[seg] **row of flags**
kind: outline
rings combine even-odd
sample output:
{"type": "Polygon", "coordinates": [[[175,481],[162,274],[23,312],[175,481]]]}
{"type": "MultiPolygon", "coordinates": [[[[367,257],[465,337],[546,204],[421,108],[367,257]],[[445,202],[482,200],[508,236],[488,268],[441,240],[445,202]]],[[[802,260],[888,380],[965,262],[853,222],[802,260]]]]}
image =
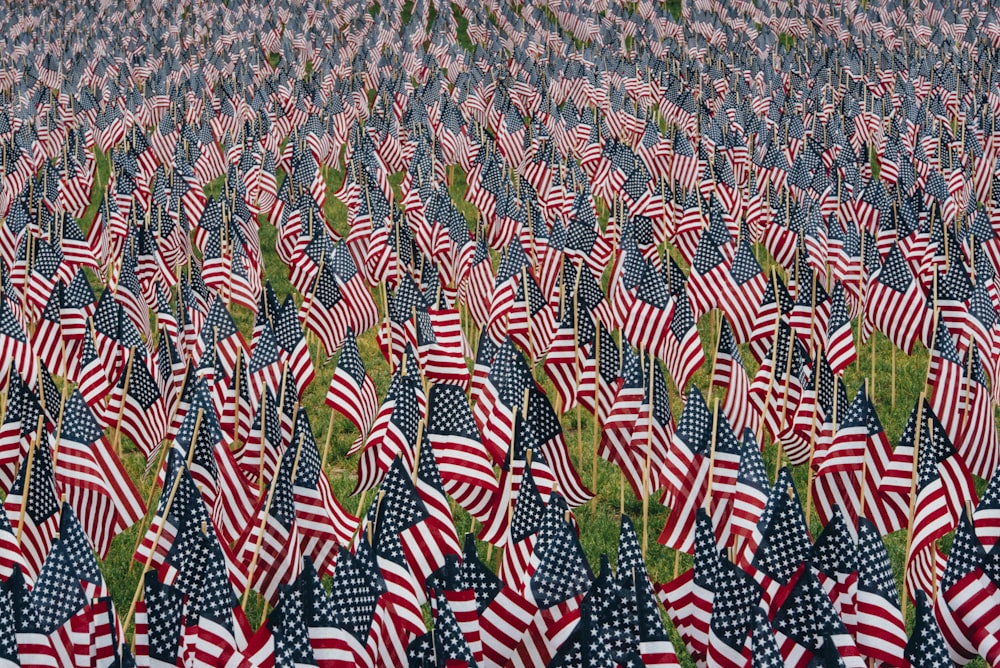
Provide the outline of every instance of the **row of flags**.
{"type": "Polygon", "coordinates": [[[994,571],[1000,346],[1000,133],[1000,14],[972,3],[682,3],[678,18],[659,3],[356,2],[195,2],[31,4],[0,19],[4,59],[0,66],[0,488],[0,588],[10,599],[0,625],[0,660],[11,665],[198,665],[675,666],[685,653],[698,665],[963,665],[977,656],[1000,661],[1000,584],[994,571]],[[641,537],[624,515],[615,569],[603,559],[596,575],[582,551],[575,511],[595,499],[597,463],[570,451],[562,418],[586,410],[594,415],[594,454],[614,465],[644,508],[641,537]],[[877,354],[930,356],[909,421],[895,444],[881,424],[870,378],[850,389],[846,374],[865,345],[877,354]],[[670,509],[657,541],[693,558],[693,567],[666,583],[653,582],[645,567],[649,502],[670,509]],[[327,474],[334,413],[348,419],[359,518],[344,509],[327,474]],[[113,600],[100,570],[117,535],[140,524],[131,558],[142,567],[132,601],[113,600]],[[374,338],[391,374],[381,395],[360,350],[374,338]],[[307,396],[323,396],[331,417],[322,446],[305,407],[307,396]],[[902,530],[907,536],[899,591],[883,538],[902,530]],[[155,492],[145,499],[122,461],[134,453],[144,459],[155,492]],[[463,539],[454,522],[458,507],[479,527],[463,539]],[[329,387],[317,387],[318,367],[337,358],[329,387]],[[251,597],[268,611],[259,626],[246,619],[251,597]],[[760,453],[769,442],[779,467],[770,478],[760,453]],[[272,288],[279,261],[287,271],[288,289],[272,288]],[[904,621],[911,600],[918,613],[909,636],[904,621]],[[808,527],[814,510],[824,528],[814,539],[808,527]],[[672,644],[661,609],[684,646],[672,644]],[[253,319],[249,341],[236,323],[253,319]]]}

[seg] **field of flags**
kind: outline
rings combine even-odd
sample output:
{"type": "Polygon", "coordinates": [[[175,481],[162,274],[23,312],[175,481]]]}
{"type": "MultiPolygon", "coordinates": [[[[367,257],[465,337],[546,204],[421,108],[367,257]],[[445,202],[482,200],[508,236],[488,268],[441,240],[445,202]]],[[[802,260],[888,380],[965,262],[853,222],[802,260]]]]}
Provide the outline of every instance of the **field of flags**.
{"type": "Polygon", "coordinates": [[[968,0],[725,1],[525,0],[152,0],[21,1],[0,17],[0,666],[588,668],[1000,666],[1000,307],[1000,8],[968,0]]]}

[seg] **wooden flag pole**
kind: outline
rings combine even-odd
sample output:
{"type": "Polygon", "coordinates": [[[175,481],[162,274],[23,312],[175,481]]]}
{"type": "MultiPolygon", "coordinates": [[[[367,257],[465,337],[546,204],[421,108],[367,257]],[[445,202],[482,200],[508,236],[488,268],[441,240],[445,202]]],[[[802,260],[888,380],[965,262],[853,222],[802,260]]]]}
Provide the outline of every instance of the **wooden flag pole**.
{"type": "Polygon", "coordinates": [[[870,346],[870,374],[868,379],[868,383],[870,387],[870,396],[873,404],[875,400],[875,377],[876,355],[876,341],[878,332],[877,329],[873,329],[870,340],[871,345],[870,346]]]}
{"type": "MultiPolygon", "coordinates": [[[[579,335],[579,287],[584,264],[581,260],[577,273],[575,284],[573,299],[573,304],[574,312],[573,316],[574,332],[574,344],[578,350],[580,346],[579,335]]],[[[581,422],[581,408],[578,396],[576,410],[578,456],[577,461],[582,467],[584,456],[583,440],[581,422]]],[[[579,357],[574,355],[574,368],[577,394],[579,392],[582,372],[579,357]]],[[[595,365],[598,363],[595,357],[595,365]]]]}
{"type": "Polygon", "coordinates": [[[121,425],[125,408],[130,381],[131,374],[135,356],[135,346],[130,347],[130,354],[124,379],[123,391],[115,428],[115,448],[116,454],[120,457],[122,453],[121,446],[121,425]]]}
{"type": "Polygon", "coordinates": [[[816,307],[817,285],[818,272],[814,270],[812,273],[812,284],[810,322],[810,336],[809,341],[811,349],[815,350],[817,346],[816,340],[817,336],[816,329],[816,307]]]}
{"type": "MultiPolygon", "coordinates": [[[[248,568],[247,582],[247,586],[243,594],[241,602],[241,607],[245,612],[250,592],[253,586],[253,580],[258,562],[264,534],[271,507],[276,486],[275,481],[272,481],[268,493],[252,558],[248,568]]],[[[292,482],[294,484],[294,477],[301,451],[304,434],[303,432],[299,438],[293,465],[292,482]]]]}
{"type": "MultiPolygon", "coordinates": [[[[162,466],[169,448],[164,446],[162,440],[159,447],[160,452],[156,468],[157,476],[162,466]]],[[[152,506],[153,500],[157,487],[155,478],[154,477],[146,502],[145,507],[148,515],[148,509],[152,506]]],[[[172,424],[180,405],[180,396],[174,404],[168,424],[172,424]]],[[[143,534],[139,533],[132,551],[132,555],[137,551],[143,538],[143,534]]],[[[135,564],[135,560],[130,560],[128,575],[130,575],[135,564]]],[[[197,434],[199,424],[196,420],[196,429],[194,433],[197,434]]],[[[198,417],[200,421],[200,413],[198,417]]]]}
{"type": "Polygon", "coordinates": [[[713,403],[713,420],[711,441],[710,445],[709,466],[707,476],[706,491],[704,507],[707,512],[711,515],[711,500],[713,488],[712,484],[716,453],[716,449],[719,419],[719,400],[716,396],[713,403]]]}
{"type": "Polygon", "coordinates": [[[242,349],[236,357],[234,373],[234,380],[233,384],[234,388],[234,398],[233,402],[234,406],[234,416],[237,427],[236,431],[238,431],[240,407],[241,383],[241,370],[243,355],[242,349]]]}
{"type": "MultiPolygon", "coordinates": [[[[318,271],[311,290],[307,298],[304,303],[305,307],[305,311],[301,320],[302,325],[306,327],[308,322],[313,304],[315,300],[318,285],[322,277],[326,258],[325,252],[321,257],[318,267],[318,271]]],[[[307,334],[311,332],[311,328],[308,328],[307,334]]],[[[307,348],[309,343],[307,339],[307,348]]]]}
{"type": "MultiPolygon", "coordinates": [[[[298,444],[291,474],[291,479],[293,486],[297,475],[297,469],[299,464],[301,452],[302,442],[304,438],[304,434],[300,434],[299,444],[298,444]]],[[[261,626],[265,623],[268,611],[268,602],[264,599],[262,607],[262,611],[259,626],[261,626]]],[[[262,527],[262,535],[263,533],[263,525],[262,527]]]]}
{"type": "MultiPolygon", "coordinates": [[[[858,520],[864,517],[866,501],[866,487],[867,465],[868,456],[866,451],[863,456],[861,474],[859,494],[859,503],[858,520]]],[[[867,378],[864,382],[867,390],[867,378]]]]}
{"type": "MultiPolygon", "coordinates": [[[[265,384],[264,392],[262,396],[260,417],[261,429],[260,451],[258,467],[258,490],[259,494],[263,494],[264,488],[264,471],[265,453],[266,435],[267,431],[266,422],[267,389],[265,384]]],[[[283,373],[287,372],[287,365],[286,363],[283,373]]],[[[279,413],[279,429],[280,427],[281,416],[279,413]]]]}
{"type": "Polygon", "coordinates": [[[362,512],[366,501],[368,490],[365,490],[361,492],[355,516],[360,519],[353,532],[349,544],[353,543],[355,539],[361,531],[362,523],[362,512]]]}
{"type": "MultiPolygon", "coordinates": [[[[153,541],[144,563],[130,607],[124,619],[123,629],[127,632],[132,622],[137,604],[143,592],[143,577],[149,571],[166,523],[166,519],[169,514],[182,478],[181,472],[177,473],[173,482],[163,513],[164,519],[157,528],[153,541]]],[[[203,414],[203,409],[199,409],[192,435],[192,445],[196,442],[203,414]]],[[[193,458],[194,448],[192,447],[188,454],[187,463],[189,467],[193,458]]]]}
{"type": "Polygon", "coordinates": [[[711,405],[714,387],[714,380],[717,368],[717,361],[719,348],[721,337],[722,318],[720,317],[713,323],[716,324],[714,342],[711,369],[711,374],[709,378],[709,383],[706,401],[711,405]]]}
{"type": "Polygon", "coordinates": [[[771,372],[768,379],[768,385],[766,391],[756,436],[758,443],[763,443],[763,432],[766,414],[773,389],[774,379],[774,371],[777,361],[777,347],[779,339],[781,319],[780,306],[777,295],[778,285],[776,271],[772,267],[772,279],[774,287],[776,304],[778,304],[779,312],[775,322],[770,358],[771,364],[771,372]]]}
{"type": "MultiPolygon", "coordinates": [[[[861,264],[860,271],[859,300],[859,314],[857,325],[857,332],[856,337],[860,345],[862,333],[862,323],[864,316],[865,297],[867,292],[867,285],[864,283],[865,279],[865,264],[864,260],[865,242],[865,230],[860,229],[860,260],[861,264]]],[[[861,357],[858,354],[856,361],[858,371],[860,372],[861,357]]]]}
{"type": "MultiPolygon", "coordinates": [[[[279,424],[283,421],[285,410],[285,403],[288,368],[288,364],[287,362],[283,365],[282,378],[280,388],[279,409],[279,424]]],[[[261,463],[259,473],[260,477],[259,482],[260,488],[263,489],[263,463],[261,463]]]]}
{"type": "Polygon", "coordinates": [[[528,357],[533,372],[535,363],[534,356],[535,355],[531,319],[532,318],[530,299],[527,281],[527,267],[523,265],[521,269],[522,277],[522,286],[524,291],[526,323],[528,342],[528,357]]]}
{"type": "Polygon", "coordinates": [[[52,463],[53,472],[57,471],[58,456],[64,422],[65,410],[68,399],[68,392],[65,390],[69,388],[68,381],[64,387],[64,391],[61,399],[60,408],[57,420],[56,436],[53,448],[52,463]]]}
{"type": "Polygon", "coordinates": [[[652,417],[654,404],[653,377],[655,359],[652,353],[647,351],[649,367],[648,383],[649,399],[649,417],[647,421],[647,434],[643,470],[643,536],[642,551],[644,560],[647,553],[648,542],[649,508],[649,498],[651,494],[650,470],[651,464],[652,438],[652,417]]]}
{"type": "MultiPolygon", "coordinates": [[[[784,426],[787,417],[788,401],[788,396],[795,339],[794,334],[790,332],[788,350],[786,357],[785,371],[783,392],[784,394],[784,400],[782,403],[782,408],[780,426],[784,426]]],[[[779,438],[777,442],[778,447],[775,465],[775,480],[776,480],[781,467],[783,455],[783,443],[779,438]]]]}
{"type": "Polygon", "coordinates": [[[333,430],[336,411],[330,408],[330,414],[321,460],[321,469],[325,469],[333,430]]]}
{"type": "Polygon", "coordinates": [[[417,428],[416,443],[414,451],[414,465],[412,473],[412,483],[416,485],[418,478],[419,460],[421,452],[422,441],[424,429],[424,419],[418,420],[417,428]]]}
{"type": "Polygon", "coordinates": [[[961,430],[964,435],[971,413],[971,403],[968,397],[971,395],[972,375],[972,351],[976,343],[974,333],[970,339],[968,354],[968,358],[965,383],[966,398],[962,407],[961,430]]]}
{"type": "MultiPolygon", "coordinates": [[[[807,464],[807,477],[806,496],[805,517],[807,529],[809,527],[812,507],[812,485],[814,476],[813,463],[815,452],[816,437],[818,413],[818,399],[819,377],[818,367],[821,356],[822,345],[816,347],[814,370],[814,394],[813,409],[810,430],[810,445],[809,456],[807,464]]],[[[836,385],[834,385],[834,402],[836,395],[836,385]]],[[[834,376],[834,383],[836,383],[836,376],[834,376]]]]}
{"type": "Polygon", "coordinates": [[[936,306],[932,314],[932,328],[930,344],[928,364],[923,391],[926,395],[930,390],[930,374],[933,363],[933,351],[936,344],[936,333],[939,315],[936,306]]]}
{"type": "Polygon", "coordinates": [[[44,415],[39,415],[36,430],[35,437],[30,445],[26,465],[25,474],[20,507],[18,526],[16,536],[16,541],[19,547],[22,540],[24,523],[28,502],[33,466],[33,462],[36,449],[41,438],[42,432],[44,425],[44,415]]]}
{"type": "Polygon", "coordinates": [[[598,455],[600,435],[600,355],[601,333],[601,323],[599,315],[596,320],[594,364],[594,417],[592,465],[592,490],[594,494],[591,505],[591,512],[592,516],[596,514],[597,502],[598,497],[597,490],[598,462],[598,455]]]}
{"type": "Polygon", "coordinates": [[[388,300],[388,291],[385,280],[379,284],[384,310],[384,321],[387,332],[387,337],[388,361],[391,375],[394,371],[394,359],[392,337],[391,319],[389,315],[388,300]]]}
{"type": "MultiPolygon", "coordinates": [[[[910,492],[906,544],[903,564],[904,584],[902,594],[901,609],[904,620],[907,611],[908,597],[905,584],[906,580],[906,574],[910,561],[910,553],[912,546],[914,514],[918,480],[919,456],[919,451],[923,421],[923,406],[926,396],[922,391],[918,399],[916,427],[914,438],[910,492]]],[[[933,430],[932,419],[927,419],[928,434],[933,437],[933,430]]]]}

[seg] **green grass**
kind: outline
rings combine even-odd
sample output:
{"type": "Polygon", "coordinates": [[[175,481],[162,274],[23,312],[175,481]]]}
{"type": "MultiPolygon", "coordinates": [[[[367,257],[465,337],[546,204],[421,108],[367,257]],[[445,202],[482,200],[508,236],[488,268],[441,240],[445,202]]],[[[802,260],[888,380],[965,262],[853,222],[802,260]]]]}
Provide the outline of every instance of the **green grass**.
{"type": "MultiPolygon", "coordinates": [[[[850,398],[866,377],[873,380],[870,394],[891,442],[897,442],[910,411],[921,390],[928,363],[927,351],[918,345],[913,355],[891,354],[891,343],[879,333],[871,343],[859,349],[859,362],[849,368],[844,378],[850,398]]],[[[310,347],[317,375],[302,400],[321,448],[329,438],[331,453],[326,471],[338,500],[352,513],[364,512],[369,502],[349,497],[356,478],[357,460],[345,456],[357,433],[343,416],[331,413],[324,403],[325,392],[335,367],[312,337],[310,347]]],[[[619,532],[622,476],[616,467],[598,459],[596,466],[597,501],[575,510],[581,528],[581,543],[592,568],[598,570],[601,556],[607,554],[614,567],[619,532]]],[[[148,522],[143,522],[118,535],[101,567],[120,613],[125,614],[137,585],[142,565],[129,563],[134,544],[148,522]]],[[[655,502],[650,504],[648,526],[642,521],[642,505],[627,488],[624,497],[624,512],[632,517],[640,536],[647,530],[649,537],[648,568],[653,581],[664,582],[673,578],[676,554],[655,542],[669,511],[655,502]]],[[[594,420],[587,411],[572,411],[561,418],[571,458],[585,483],[590,487],[594,473],[594,420]]],[[[288,281],[288,269],[275,254],[276,228],[262,215],[259,220],[266,281],[270,281],[279,298],[291,293],[299,304],[301,300],[288,281]]],[[[390,380],[389,367],[378,349],[375,328],[359,336],[359,348],[380,395],[384,396],[390,380]]],[[[324,214],[334,230],[343,237],[348,231],[345,206],[330,194],[340,186],[344,174],[339,169],[323,168],[328,190],[324,214]]],[[[126,437],[123,463],[145,499],[154,486],[154,476],[144,474],[145,461],[126,437]]],[[[477,211],[464,201],[465,175],[458,167],[450,169],[450,193],[472,228],[477,211]]],[[[86,231],[102,198],[108,173],[107,156],[98,154],[98,180],[82,226],[86,231]]],[[[885,538],[901,592],[905,532],[898,532],[885,538]]],[[[243,336],[249,340],[254,321],[251,311],[235,305],[231,311],[243,336]]],[[[697,325],[710,360],[714,335],[713,314],[707,314],[697,325]]],[[[778,449],[774,444],[765,443],[764,457],[771,480],[776,469],[778,449]]],[[[471,517],[453,503],[456,526],[461,535],[471,527],[471,517]]],[[[711,363],[704,364],[692,381],[707,394],[711,363]]],[[[247,613],[256,625],[261,615],[261,599],[252,593],[247,613]]],[[[806,490],[806,467],[794,467],[794,480],[803,498],[806,490]]],[[[534,374],[552,398],[555,392],[539,365],[534,374]]],[[[670,389],[672,412],[677,418],[682,408],[676,387],[670,389]]],[[[814,538],[822,528],[815,511],[808,520],[814,538]]],[[[678,559],[681,572],[691,567],[691,557],[685,554],[678,559]]],[[[667,620],[678,653],[684,655],[683,645],[667,620]]],[[[389,179],[397,196],[402,174],[395,174],[389,179]]],[[[221,193],[223,184],[217,180],[206,189],[213,194],[221,193]]],[[[749,374],[756,371],[752,356],[744,350],[749,374]]],[[[500,551],[493,550],[491,564],[496,565],[500,551]]],[[[479,546],[483,559],[490,552],[485,545],[479,546]]],[[[600,213],[602,225],[607,221],[607,208],[600,213]]],[[[912,624],[913,609],[910,605],[908,625],[912,624]]],[[[156,509],[157,489],[150,508],[156,509]]],[[[951,540],[944,540],[941,547],[948,548],[951,540]]],[[[683,665],[694,665],[686,656],[683,665]]],[[[977,481],[980,492],[985,483],[977,481]]]]}

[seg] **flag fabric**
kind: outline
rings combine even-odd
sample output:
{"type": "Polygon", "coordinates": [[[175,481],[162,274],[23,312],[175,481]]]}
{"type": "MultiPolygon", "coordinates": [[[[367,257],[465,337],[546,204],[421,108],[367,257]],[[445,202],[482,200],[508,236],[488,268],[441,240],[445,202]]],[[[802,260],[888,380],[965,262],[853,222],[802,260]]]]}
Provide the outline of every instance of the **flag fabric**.
{"type": "Polygon", "coordinates": [[[713,529],[708,515],[702,508],[696,518],[695,541],[693,567],[682,575],[658,587],[657,596],[663,604],[690,655],[696,658],[707,656],[710,627],[714,598],[717,592],[717,577],[722,567],[713,529]]]}
{"type": "Polygon", "coordinates": [[[159,387],[144,360],[133,357],[129,364],[129,370],[112,389],[106,410],[108,415],[120,416],[116,425],[119,430],[131,440],[148,459],[158,450],[167,433],[168,422],[167,408],[159,387]]]}
{"type": "Polygon", "coordinates": [[[547,3],[547,9],[465,1],[432,17],[427,3],[309,3],[126,3],[110,0],[66,8],[54,2],[0,15],[5,45],[0,74],[0,603],[0,665],[242,665],[671,666],[678,664],[651,592],[663,600],[694,662],[721,666],[902,664],[1000,662],[997,616],[1000,445],[994,404],[1000,400],[1000,149],[998,81],[990,65],[1000,44],[1000,17],[972,2],[928,3],[915,13],[890,0],[816,8],[772,2],[685,3],[676,16],[660,3],[547,3]],[[624,520],[617,569],[582,558],[600,546],[582,507],[619,474],[596,460],[612,462],[638,498],[657,501],[664,544],[694,554],[693,568],[654,586],[624,520]],[[133,557],[145,564],[130,639],[99,576],[159,494],[150,527],[141,527],[133,557]],[[455,507],[469,512],[481,540],[504,551],[494,575],[455,528],[455,507]],[[925,388],[897,443],[889,412],[925,388]],[[242,608],[246,591],[269,607],[254,631],[242,608]],[[899,609],[911,597],[921,618],[908,642],[899,609]],[[345,510],[334,491],[353,486],[360,519],[345,510]],[[813,505],[825,529],[813,542],[803,507],[813,505]],[[858,390],[851,364],[868,360],[872,377],[858,390]],[[929,351],[927,379],[912,377],[921,349],[929,351]],[[322,448],[310,420],[328,421],[322,448]],[[803,504],[790,480],[811,483],[803,504]],[[989,481],[978,508],[975,481],[989,481]],[[886,563],[904,574],[900,590],[886,563]]]}
{"type": "Polygon", "coordinates": [[[907,641],[905,621],[899,608],[899,600],[889,556],[881,537],[870,521],[861,517],[859,521],[857,607],[857,624],[855,636],[859,651],[868,659],[891,664],[902,663],[907,641]]]}
{"type": "Polygon", "coordinates": [[[484,521],[488,518],[493,499],[500,491],[487,450],[482,442],[464,392],[456,385],[433,385],[429,393],[426,432],[428,446],[432,447],[444,489],[458,504],[480,521],[484,521]]]}
{"type": "Polygon", "coordinates": [[[827,657],[839,657],[839,663],[844,666],[854,666],[859,668],[865,664],[856,644],[848,633],[818,581],[811,566],[802,571],[789,592],[783,604],[776,612],[772,622],[775,632],[775,637],[786,666],[830,665],[827,657]]]}
{"type": "Polygon", "coordinates": [[[303,435],[298,441],[286,449],[271,484],[258,507],[258,512],[238,542],[241,548],[237,555],[250,574],[250,585],[257,591],[273,606],[278,604],[280,587],[290,585],[297,577],[301,569],[302,553],[297,522],[293,486],[302,452],[303,435]]]}
{"type": "Polygon", "coordinates": [[[61,431],[57,430],[57,442],[52,446],[55,483],[73,508],[97,553],[103,557],[107,555],[114,537],[144,517],[146,511],[140,495],[125,468],[111,447],[79,392],[74,388],[61,408],[62,416],[61,431]]]}
{"type": "Polygon", "coordinates": [[[894,245],[881,267],[874,272],[869,280],[868,293],[865,310],[865,320],[885,334],[893,343],[907,354],[911,354],[914,343],[919,339],[926,340],[923,336],[923,329],[929,322],[926,312],[925,297],[920,286],[915,280],[904,259],[898,245],[894,245]]]}
{"type": "Polygon", "coordinates": [[[892,450],[864,384],[856,394],[831,444],[821,452],[817,452],[814,459],[816,470],[813,493],[818,513],[828,521],[832,517],[834,505],[839,505],[853,524],[862,510],[861,495],[865,497],[864,516],[869,518],[883,535],[904,527],[908,517],[908,504],[904,501],[906,495],[880,485],[892,459],[892,450]]]}
{"type": "Polygon", "coordinates": [[[905,660],[915,668],[944,665],[951,661],[945,640],[937,624],[934,613],[934,607],[924,592],[920,591],[916,594],[915,607],[914,627],[905,649],[905,660]]]}
{"type": "Polygon", "coordinates": [[[356,339],[352,331],[348,330],[341,348],[340,356],[326,396],[327,405],[344,415],[359,430],[359,435],[352,447],[357,447],[366,435],[378,409],[378,399],[374,383],[368,374],[358,350],[356,339]]]}
{"type": "Polygon", "coordinates": [[[23,461],[4,502],[4,508],[18,540],[25,565],[25,575],[33,581],[40,573],[59,527],[59,505],[48,434],[40,429],[41,438],[34,442],[28,456],[23,461]]]}
{"type": "Polygon", "coordinates": [[[967,513],[963,513],[956,530],[952,547],[941,582],[939,605],[935,607],[937,621],[949,647],[949,652],[954,662],[963,665],[981,652],[980,641],[989,641],[989,632],[984,625],[985,618],[980,613],[988,615],[996,600],[983,568],[989,557],[976,536],[975,529],[967,513]]]}

